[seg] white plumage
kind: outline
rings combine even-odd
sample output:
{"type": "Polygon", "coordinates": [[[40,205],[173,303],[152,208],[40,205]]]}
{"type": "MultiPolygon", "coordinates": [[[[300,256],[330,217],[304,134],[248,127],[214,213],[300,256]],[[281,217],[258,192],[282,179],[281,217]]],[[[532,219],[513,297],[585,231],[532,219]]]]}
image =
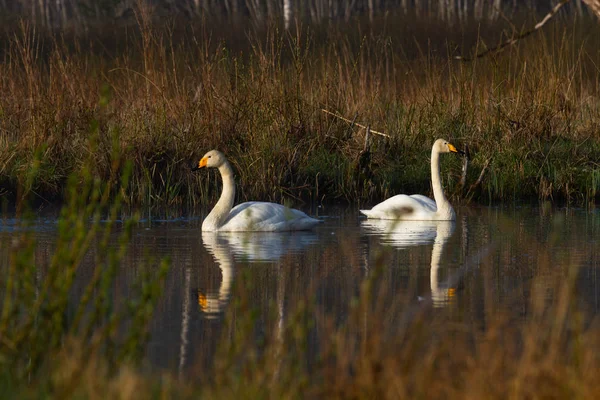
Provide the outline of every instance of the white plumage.
{"type": "Polygon", "coordinates": [[[401,194],[390,198],[376,205],[370,210],[359,210],[369,218],[380,219],[415,220],[427,221],[430,220],[455,220],[455,213],[451,205],[445,196],[441,184],[439,168],[439,153],[460,152],[450,143],[444,139],[437,139],[432,146],[431,161],[431,177],[435,201],[425,196],[419,195],[407,195],[401,194]]]}
{"type": "Polygon", "coordinates": [[[310,217],[301,211],[278,204],[267,202],[246,202],[233,207],[235,196],[235,183],[232,169],[224,154],[216,150],[212,150],[204,155],[195,169],[206,167],[213,167],[218,168],[223,181],[223,191],[217,203],[202,224],[202,231],[292,231],[310,229],[322,221],[310,217]]]}

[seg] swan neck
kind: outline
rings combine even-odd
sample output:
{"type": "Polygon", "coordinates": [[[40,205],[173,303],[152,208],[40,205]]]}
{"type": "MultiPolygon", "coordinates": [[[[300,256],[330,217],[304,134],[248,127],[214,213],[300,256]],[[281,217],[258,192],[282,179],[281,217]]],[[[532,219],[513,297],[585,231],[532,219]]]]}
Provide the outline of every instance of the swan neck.
{"type": "Polygon", "coordinates": [[[218,201],[203,223],[203,230],[216,230],[223,225],[226,221],[233,206],[235,198],[235,184],[233,171],[229,163],[226,160],[218,169],[222,179],[223,187],[221,195],[218,201]]]}
{"type": "Polygon", "coordinates": [[[440,154],[434,147],[431,154],[431,177],[434,196],[435,201],[437,206],[438,212],[448,204],[448,201],[444,194],[443,189],[441,184],[440,171],[440,163],[439,158],[440,154]]]}

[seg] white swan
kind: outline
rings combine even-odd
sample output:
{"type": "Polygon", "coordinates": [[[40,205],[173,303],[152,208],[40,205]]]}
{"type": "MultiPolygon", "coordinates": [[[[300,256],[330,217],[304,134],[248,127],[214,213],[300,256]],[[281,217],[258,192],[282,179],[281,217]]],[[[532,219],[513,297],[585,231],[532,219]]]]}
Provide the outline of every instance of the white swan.
{"type": "Polygon", "coordinates": [[[407,195],[401,194],[390,198],[376,205],[370,210],[360,210],[360,212],[369,218],[378,219],[423,220],[455,220],[456,216],[454,210],[444,194],[440,179],[439,164],[439,153],[463,153],[456,149],[454,145],[443,139],[437,139],[432,146],[431,159],[431,177],[435,201],[425,196],[419,195],[407,195]]]}
{"type": "Polygon", "coordinates": [[[233,171],[224,154],[216,150],[211,150],[202,157],[197,166],[191,170],[195,170],[205,167],[217,167],[223,180],[223,191],[217,203],[202,224],[202,231],[290,231],[310,229],[322,221],[310,217],[301,211],[278,204],[266,202],[246,202],[233,207],[235,196],[235,185],[233,171]]]}

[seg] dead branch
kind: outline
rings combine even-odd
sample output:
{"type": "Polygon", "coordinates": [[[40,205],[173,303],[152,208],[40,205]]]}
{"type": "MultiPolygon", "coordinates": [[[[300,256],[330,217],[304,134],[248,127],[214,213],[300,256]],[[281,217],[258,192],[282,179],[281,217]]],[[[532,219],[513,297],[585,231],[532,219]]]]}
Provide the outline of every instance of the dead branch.
{"type": "Polygon", "coordinates": [[[369,150],[369,143],[370,133],[371,131],[370,126],[367,126],[366,130],[364,147],[363,150],[363,152],[365,152],[369,150]]]}
{"type": "Polygon", "coordinates": [[[344,136],[345,139],[350,138],[352,135],[353,128],[357,119],[359,114],[357,113],[356,113],[344,136]]]}
{"type": "MultiPolygon", "coordinates": [[[[355,125],[367,130],[367,126],[362,125],[356,122],[356,116],[354,120],[354,121],[346,118],[338,114],[329,111],[324,109],[322,109],[322,111],[333,116],[334,116],[347,122],[355,125]]],[[[372,129],[369,129],[370,133],[376,134],[387,138],[390,138],[390,136],[384,133],[376,131],[372,129]]]]}
{"type": "Polygon", "coordinates": [[[480,185],[493,157],[491,157],[487,159],[485,164],[481,171],[481,172],[478,178],[475,183],[472,184],[469,188],[467,192],[466,198],[469,198],[469,195],[480,185]]]}
{"type": "MultiPolygon", "coordinates": [[[[552,10],[538,23],[531,29],[527,31],[515,36],[508,40],[494,47],[487,49],[481,53],[477,54],[473,57],[455,56],[455,59],[460,60],[465,62],[472,61],[479,58],[483,57],[491,53],[498,53],[502,51],[507,47],[513,45],[522,39],[536,32],[546,24],[551,18],[555,16],[558,11],[566,4],[572,0],[562,0],[552,8],[552,10]]],[[[591,2],[596,0],[589,0],[591,4],[591,2]]]]}

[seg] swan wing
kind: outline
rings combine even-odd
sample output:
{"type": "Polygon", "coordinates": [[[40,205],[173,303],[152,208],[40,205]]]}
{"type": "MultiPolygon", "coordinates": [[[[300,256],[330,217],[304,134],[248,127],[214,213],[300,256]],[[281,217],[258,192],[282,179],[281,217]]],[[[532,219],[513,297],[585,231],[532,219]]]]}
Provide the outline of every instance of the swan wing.
{"type": "Polygon", "coordinates": [[[408,196],[413,199],[422,204],[423,207],[433,211],[434,212],[438,211],[437,210],[437,206],[434,200],[428,197],[422,195],[416,194],[414,195],[408,196]]]}
{"type": "Polygon", "coordinates": [[[284,206],[279,204],[266,202],[245,202],[234,207],[231,211],[226,221],[219,229],[219,231],[283,231],[304,230],[311,229],[322,221],[310,217],[302,211],[284,206]]]}
{"type": "Polygon", "coordinates": [[[360,210],[360,212],[369,218],[380,219],[395,219],[418,220],[431,220],[437,211],[436,202],[427,197],[420,195],[412,195],[412,196],[400,194],[392,197],[376,205],[370,210],[360,210]]]}

